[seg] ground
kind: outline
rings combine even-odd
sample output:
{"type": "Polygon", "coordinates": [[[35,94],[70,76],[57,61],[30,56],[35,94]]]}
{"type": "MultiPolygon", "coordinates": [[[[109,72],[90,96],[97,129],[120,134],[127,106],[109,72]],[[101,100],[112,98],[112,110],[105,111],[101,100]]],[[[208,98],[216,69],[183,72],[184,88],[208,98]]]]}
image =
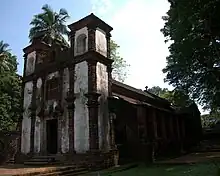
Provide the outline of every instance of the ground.
{"type": "Polygon", "coordinates": [[[187,164],[185,165],[165,166],[147,166],[143,165],[143,164],[135,168],[120,172],[117,172],[110,175],[113,176],[158,176],[218,176],[218,168],[220,167],[220,163],[217,164],[208,162],[208,163],[193,164],[191,165],[187,164]]]}
{"type": "MultiPolygon", "coordinates": [[[[157,162],[153,165],[149,166],[149,165],[133,163],[119,167],[107,169],[106,170],[90,173],[89,172],[88,176],[98,176],[96,175],[105,176],[143,176],[147,175],[148,176],[218,176],[218,170],[220,171],[220,151],[216,152],[205,152],[193,153],[182,156],[174,159],[170,159],[162,161],[157,162]]],[[[22,165],[6,165],[0,167],[0,175],[7,175],[20,174],[38,172],[55,172],[58,170],[68,167],[69,166],[60,166],[33,168],[35,167],[25,167],[22,165]]],[[[219,176],[220,176],[220,172],[219,171],[219,176]]]]}

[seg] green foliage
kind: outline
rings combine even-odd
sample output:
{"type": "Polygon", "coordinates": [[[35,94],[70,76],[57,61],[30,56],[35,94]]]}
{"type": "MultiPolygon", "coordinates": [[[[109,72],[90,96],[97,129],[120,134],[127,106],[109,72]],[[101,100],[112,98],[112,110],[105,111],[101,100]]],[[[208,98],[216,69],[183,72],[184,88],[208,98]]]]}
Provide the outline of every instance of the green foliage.
{"type": "Polygon", "coordinates": [[[209,113],[211,114],[207,114],[201,115],[201,120],[203,128],[205,127],[208,128],[206,127],[212,128],[220,119],[220,113],[209,113]]]}
{"type": "Polygon", "coordinates": [[[30,24],[30,25],[34,26],[30,29],[29,37],[31,41],[36,37],[42,37],[43,41],[44,41],[49,44],[51,44],[55,43],[60,44],[64,46],[69,46],[69,45],[64,38],[63,35],[68,35],[68,32],[66,24],[65,26],[66,21],[69,17],[68,13],[65,9],[61,9],[60,8],[59,13],[53,11],[53,9],[47,4],[42,7],[43,12],[36,15],[35,15],[30,24]]]}
{"type": "Polygon", "coordinates": [[[193,101],[192,101],[187,93],[183,90],[179,89],[175,89],[171,91],[170,91],[166,88],[160,88],[159,86],[155,86],[151,88],[148,88],[147,91],[156,95],[169,101],[172,105],[180,107],[186,107],[190,105],[193,101]]]}
{"type": "Polygon", "coordinates": [[[155,95],[160,96],[164,95],[166,93],[170,91],[166,88],[162,88],[158,86],[153,86],[152,88],[148,88],[147,91],[155,95]]]}
{"type": "Polygon", "coordinates": [[[114,60],[112,67],[113,67],[112,76],[113,78],[122,82],[126,79],[127,75],[127,70],[129,66],[125,60],[121,57],[119,52],[118,50],[120,46],[115,43],[115,41],[111,40],[110,43],[110,58],[114,60]]]}
{"type": "Polygon", "coordinates": [[[17,68],[16,56],[12,55],[8,49],[6,48],[10,45],[4,43],[2,40],[0,43],[0,53],[1,57],[0,70],[0,123],[0,130],[10,130],[15,128],[18,120],[20,119],[22,111],[21,108],[21,77],[16,74],[17,68]]]}
{"type": "Polygon", "coordinates": [[[220,82],[219,78],[220,74],[220,41],[219,43],[220,35],[220,25],[219,21],[220,17],[220,1],[212,0],[206,0],[202,1],[198,0],[188,1],[184,1],[170,0],[171,5],[167,15],[163,17],[165,25],[162,31],[167,40],[171,43],[169,47],[170,54],[167,58],[167,65],[163,71],[167,74],[165,80],[175,87],[182,89],[190,93],[192,97],[196,99],[205,109],[218,109],[220,104],[220,82]]]}

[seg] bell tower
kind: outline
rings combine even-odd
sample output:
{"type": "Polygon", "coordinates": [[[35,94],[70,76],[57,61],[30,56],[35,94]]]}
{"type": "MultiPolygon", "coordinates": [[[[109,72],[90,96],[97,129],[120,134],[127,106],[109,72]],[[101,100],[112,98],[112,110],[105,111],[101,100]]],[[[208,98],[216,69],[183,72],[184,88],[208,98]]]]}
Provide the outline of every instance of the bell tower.
{"type": "Polygon", "coordinates": [[[70,84],[70,89],[74,91],[75,99],[74,124],[74,135],[73,140],[74,148],[77,153],[83,153],[89,151],[99,151],[103,150],[108,151],[110,148],[110,122],[109,118],[107,97],[111,94],[111,66],[113,61],[110,58],[110,42],[111,32],[113,28],[97,17],[93,14],[91,14],[86,17],[68,26],[71,31],[70,33],[71,47],[71,58],[74,64],[70,75],[74,75],[70,84]]]}

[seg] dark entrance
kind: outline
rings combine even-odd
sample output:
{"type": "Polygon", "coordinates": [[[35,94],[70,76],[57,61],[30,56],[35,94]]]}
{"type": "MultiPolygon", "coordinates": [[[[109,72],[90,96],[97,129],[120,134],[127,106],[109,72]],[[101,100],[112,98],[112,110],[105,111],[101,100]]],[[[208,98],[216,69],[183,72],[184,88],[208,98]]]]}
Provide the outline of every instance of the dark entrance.
{"type": "Polygon", "coordinates": [[[58,126],[57,119],[53,119],[51,120],[47,120],[46,131],[47,129],[47,149],[48,153],[52,154],[56,154],[57,152],[57,138],[58,126]]]}

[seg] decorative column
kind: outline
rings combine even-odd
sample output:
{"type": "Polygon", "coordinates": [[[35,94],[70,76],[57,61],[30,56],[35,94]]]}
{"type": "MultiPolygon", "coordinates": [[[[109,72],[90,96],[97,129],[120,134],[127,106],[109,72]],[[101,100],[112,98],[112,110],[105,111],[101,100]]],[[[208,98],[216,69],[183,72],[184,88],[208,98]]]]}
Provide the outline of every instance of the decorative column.
{"type": "Polygon", "coordinates": [[[33,156],[34,152],[34,139],[35,129],[36,113],[36,95],[37,83],[37,79],[36,75],[34,75],[33,82],[33,92],[32,96],[31,111],[31,128],[30,143],[30,152],[33,156]]]}
{"type": "Polygon", "coordinates": [[[69,153],[71,154],[75,153],[74,146],[74,111],[75,107],[74,103],[75,99],[74,92],[74,83],[75,69],[74,65],[72,65],[68,68],[69,70],[69,91],[67,92],[67,96],[66,100],[68,104],[68,109],[69,125],[69,153]]]}
{"type": "Polygon", "coordinates": [[[46,154],[46,141],[44,137],[45,133],[44,135],[45,122],[44,118],[45,116],[44,111],[45,113],[45,107],[46,91],[46,76],[45,73],[42,77],[42,81],[41,94],[42,92],[41,97],[42,97],[41,102],[41,110],[39,114],[39,116],[41,119],[43,125],[42,128],[44,129],[41,129],[41,135],[40,140],[41,138],[40,154],[43,155],[45,152],[46,154]]]}
{"type": "MultiPolygon", "coordinates": [[[[115,110],[110,110],[109,108],[109,116],[110,132],[110,145],[112,150],[113,148],[113,150],[117,148],[115,144],[115,134],[114,127],[115,129],[113,121],[116,119],[116,115],[114,111],[115,110]]],[[[108,67],[107,65],[108,79],[108,96],[111,97],[112,97],[112,68],[110,64],[108,67]]],[[[110,103],[109,99],[108,98],[108,103],[110,103]]],[[[109,42],[108,43],[108,38],[107,41],[107,46],[109,42]]],[[[108,52],[108,49],[107,50],[108,52]]]]}
{"type": "Polygon", "coordinates": [[[89,117],[89,141],[90,151],[95,151],[99,150],[99,144],[98,125],[98,108],[99,106],[98,99],[101,94],[97,93],[96,70],[96,68],[97,62],[93,60],[89,60],[87,61],[88,65],[88,93],[84,95],[88,98],[87,107],[88,105],[89,117]]]}
{"type": "Polygon", "coordinates": [[[58,128],[58,135],[57,133],[58,139],[58,153],[62,153],[62,129],[65,123],[63,117],[63,112],[62,103],[61,105],[63,95],[62,94],[63,90],[62,92],[63,84],[63,69],[60,69],[59,72],[59,84],[58,82],[59,86],[58,85],[59,89],[59,92],[58,105],[55,110],[57,112],[58,128]]]}
{"type": "Polygon", "coordinates": [[[96,42],[95,44],[96,38],[96,34],[95,36],[96,30],[96,26],[90,25],[88,27],[88,51],[95,51],[96,49],[96,42]]]}
{"type": "Polygon", "coordinates": [[[71,31],[70,33],[70,37],[71,51],[71,60],[74,56],[75,42],[75,31],[71,31]]]}
{"type": "Polygon", "coordinates": [[[111,34],[109,33],[106,34],[107,48],[107,58],[110,59],[111,59],[110,56],[111,51],[110,50],[110,44],[111,34]]]}

